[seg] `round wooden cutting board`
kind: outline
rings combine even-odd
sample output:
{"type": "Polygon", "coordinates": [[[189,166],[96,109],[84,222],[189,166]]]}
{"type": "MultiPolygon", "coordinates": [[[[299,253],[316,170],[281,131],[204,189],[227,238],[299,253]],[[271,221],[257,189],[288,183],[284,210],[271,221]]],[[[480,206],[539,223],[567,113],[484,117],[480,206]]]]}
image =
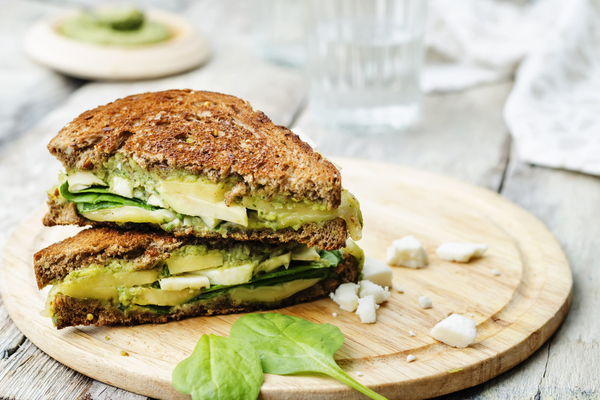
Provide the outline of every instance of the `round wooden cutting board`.
{"type": "MultiPolygon", "coordinates": [[[[526,359],[549,338],[565,318],[571,300],[572,278],[570,267],[559,244],[542,223],[522,209],[493,192],[438,175],[396,166],[353,160],[334,160],[342,166],[343,184],[360,200],[365,222],[364,237],[359,243],[368,256],[384,260],[386,248],[396,239],[412,233],[423,243],[430,256],[430,265],[424,269],[394,268],[394,284],[404,287],[404,293],[394,292],[379,310],[377,324],[361,324],[357,315],[342,310],[329,298],[277,311],[317,322],[337,325],[347,338],[335,356],[342,368],[357,380],[389,398],[412,399],[433,397],[479,384],[496,376],[526,359]],[[476,342],[465,349],[457,349],[436,341],[429,334],[432,326],[453,312],[477,321],[476,342]],[[435,248],[447,241],[483,242],[490,245],[485,257],[466,264],[447,262],[437,258],[435,248]],[[434,303],[431,309],[419,308],[418,297],[428,295],[434,303]],[[408,354],[416,355],[416,362],[405,362],[408,354]],[[501,271],[501,276],[492,275],[492,268],[501,271]]],[[[36,250],[76,232],[72,227],[43,228],[41,211],[16,229],[5,247],[0,274],[5,305],[18,328],[43,351],[62,363],[90,377],[121,388],[155,398],[186,398],[171,387],[171,372],[178,362],[189,356],[202,333],[227,334],[239,315],[200,317],[166,324],[116,328],[94,327],[54,329],[49,318],[40,316],[47,290],[38,291],[33,274],[32,255],[36,250]],[[130,356],[119,355],[124,349],[130,356]]],[[[317,376],[278,376],[266,374],[261,393],[264,399],[304,399],[363,398],[361,394],[330,378],[317,376]]]]}

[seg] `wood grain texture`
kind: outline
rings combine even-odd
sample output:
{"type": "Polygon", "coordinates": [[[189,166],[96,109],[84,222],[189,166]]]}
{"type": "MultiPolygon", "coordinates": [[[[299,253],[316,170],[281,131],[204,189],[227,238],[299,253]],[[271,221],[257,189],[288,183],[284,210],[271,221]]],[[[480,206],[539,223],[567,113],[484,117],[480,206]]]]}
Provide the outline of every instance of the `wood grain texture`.
{"type": "Polygon", "coordinates": [[[47,3],[24,1],[6,1],[0,1],[2,12],[0,16],[0,97],[0,153],[12,142],[33,126],[45,115],[67,98],[69,94],[81,85],[82,81],[68,78],[33,63],[21,50],[22,36],[30,24],[38,18],[50,15],[61,8],[47,3]]]}
{"type": "MultiPolygon", "coordinates": [[[[405,287],[405,294],[395,293],[378,312],[378,323],[371,325],[360,324],[356,315],[342,311],[328,299],[287,308],[283,312],[321,323],[327,322],[339,326],[347,340],[335,357],[342,367],[353,376],[358,370],[366,374],[358,379],[389,398],[415,399],[435,396],[472,386],[490,379],[524,360],[548,339],[566,316],[571,294],[571,272],[561,248],[543,224],[520,208],[489,191],[425,172],[382,164],[335,159],[343,166],[344,185],[359,197],[365,220],[364,238],[360,243],[368,255],[381,259],[392,240],[410,233],[418,237],[431,255],[431,265],[421,270],[395,268],[394,282],[405,287]],[[451,313],[473,316],[479,326],[476,343],[465,349],[455,349],[433,340],[428,333],[433,325],[451,313]],[[466,264],[443,262],[435,257],[434,249],[444,241],[486,242],[491,247],[485,258],[466,264]],[[434,302],[433,309],[423,310],[417,304],[418,296],[427,294],[434,302]],[[416,355],[417,361],[409,364],[404,361],[408,354],[416,355]],[[492,268],[500,269],[502,276],[491,275],[492,268]],[[408,335],[409,329],[417,332],[415,338],[408,335]],[[447,372],[461,367],[458,373],[447,372]]],[[[31,252],[65,232],[40,227],[37,215],[18,228],[9,241],[4,255],[1,278],[6,306],[16,324],[30,339],[51,356],[77,370],[107,383],[146,395],[167,398],[178,397],[170,385],[170,374],[177,362],[188,356],[202,333],[226,335],[238,315],[196,318],[174,323],[121,328],[93,327],[54,330],[49,319],[39,316],[45,295],[36,289],[31,264],[31,252]],[[120,350],[127,350],[129,357],[120,356],[120,350]]],[[[262,391],[263,398],[329,398],[333,397],[359,398],[358,393],[333,380],[311,377],[290,377],[266,375],[262,391]]]]}
{"type": "MultiPolygon", "coordinates": [[[[503,191],[506,197],[529,210],[552,230],[567,253],[573,271],[574,283],[573,301],[571,313],[549,344],[546,352],[541,357],[545,362],[545,373],[539,381],[537,396],[542,399],[563,398],[575,398],[600,399],[600,321],[597,317],[600,307],[600,271],[598,264],[600,257],[598,242],[600,235],[600,214],[600,185],[599,178],[579,173],[538,167],[519,162],[517,156],[513,154],[503,191]]],[[[519,378],[526,381],[530,374],[524,369],[519,378]]]]}

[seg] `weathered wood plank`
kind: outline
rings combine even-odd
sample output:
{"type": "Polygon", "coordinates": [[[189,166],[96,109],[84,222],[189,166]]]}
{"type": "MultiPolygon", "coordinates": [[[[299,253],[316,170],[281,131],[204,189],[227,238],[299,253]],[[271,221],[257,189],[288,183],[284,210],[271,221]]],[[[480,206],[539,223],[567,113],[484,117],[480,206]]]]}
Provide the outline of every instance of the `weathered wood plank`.
{"type": "MultiPolygon", "coordinates": [[[[565,250],[572,268],[574,280],[574,294],[570,312],[561,328],[557,331],[550,344],[545,372],[539,381],[539,398],[600,398],[600,320],[598,316],[600,308],[600,247],[597,242],[600,235],[600,178],[573,172],[532,166],[517,161],[516,156],[512,158],[503,189],[503,195],[520,205],[542,220],[554,234],[565,250]]],[[[523,370],[517,379],[527,382],[533,379],[528,370],[523,370]]]]}
{"type": "Polygon", "coordinates": [[[78,400],[116,400],[114,399],[123,400],[144,400],[148,397],[142,396],[113,387],[97,381],[93,381],[91,385],[83,394],[78,397],[78,400]]]}
{"type": "Polygon", "coordinates": [[[309,109],[305,110],[299,118],[297,124],[309,136],[315,140],[319,150],[328,156],[338,156],[367,159],[401,164],[443,174],[497,191],[500,186],[508,155],[509,135],[502,118],[502,107],[511,87],[512,83],[502,83],[477,88],[459,93],[435,94],[424,97],[421,117],[417,124],[405,132],[382,136],[351,136],[324,130],[313,120],[309,109]]]}
{"type": "Polygon", "coordinates": [[[43,353],[29,341],[25,341],[10,358],[0,360],[0,397],[4,399],[61,399],[68,398],[83,391],[90,384],[92,380],[57,362],[43,353]],[[18,380],[14,377],[23,377],[18,380]]]}
{"type": "Polygon", "coordinates": [[[71,92],[81,85],[82,81],[66,77],[39,66],[30,61],[21,49],[21,44],[23,35],[33,21],[58,11],[59,7],[39,2],[23,1],[3,1],[0,16],[0,88],[0,154],[8,145],[36,123],[59,103],[65,100],[71,92]]]}

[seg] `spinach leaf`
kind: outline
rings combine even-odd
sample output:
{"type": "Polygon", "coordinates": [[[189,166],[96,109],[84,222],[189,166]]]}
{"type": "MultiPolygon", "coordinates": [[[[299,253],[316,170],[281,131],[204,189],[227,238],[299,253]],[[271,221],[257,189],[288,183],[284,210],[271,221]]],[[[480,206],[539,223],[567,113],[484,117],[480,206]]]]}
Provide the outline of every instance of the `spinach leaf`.
{"type": "Polygon", "coordinates": [[[341,381],[373,399],[381,400],[385,398],[359,383],[346,374],[336,363],[333,358],[334,353],[340,348],[344,341],[344,337],[341,331],[335,326],[328,324],[316,324],[297,317],[280,314],[266,313],[268,314],[248,314],[238,319],[233,325],[230,332],[230,337],[248,341],[254,348],[260,357],[264,372],[281,375],[305,372],[314,372],[326,374],[341,381]]]}
{"type": "Polygon", "coordinates": [[[202,336],[190,357],[180,362],[172,372],[172,383],[176,390],[185,394],[191,394],[193,400],[208,399],[242,399],[255,400],[259,394],[263,379],[263,374],[259,357],[253,348],[246,341],[217,336],[212,334],[202,336]]]}
{"type": "Polygon", "coordinates": [[[191,302],[208,299],[234,288],[241,287],[252,289],[264,286],[271,286],[287,282],[298,280],[303,280],[319,278],[320,279],[326,279],[336,274],[331,268],[318,268],[316,269],[303,270],[300,272],[275,277],[271,279],[261,280],[254,280],[254,279],[247,283],[236,285],[227,286],[223,285],[215,285],[202,290],[201,294],[190,301],[191,302]]]}
{"type": "Polygon", "coordinates": [[[140,307],[149,309],[156,313],[160,315],[167,315],[171,313],[171,306],[163,306],[153,305],[147,304],[149,305],[140,305],[140,307]]]}
{"type": "Polygon", "coordinates": [[[100,191],[92,192],[88,192],[91,188],[85,189],[81,192],[73,193],[69,192],[67,181],[60,187],[60,191],[63,197],[69,201],[76,203],[78,210],[80,213],[98,210],[101,209],[125,206],[135,206],[150,210],[156,210],[158,207],[151,206],[138,199],[131,199],[110,193],[106,193],[104,189],[94,189],[100,191]]]}
{"type": "Polygon", "coordinates": [[[319,254],[322,260],[329,262],[330,266],[335,266],[340,263],[343,259],[343,257],[342,253],[338,250],[331,251],[321,250],[319,254]]]}
{"type": "Polygon", "coordinates": [[[76,192],[69,192],[74,194],[89,193],[111,193],[108,188],[104,187],[94,186],[88,188],[80,190],[76,192]]]}
{"type": "Polygon", "coordinates": [[[306,271],[319,269],[328,268],[327,266],[321,263],[314,262],[306,265],[301,265],[293,267],[286,269],[277,270],[272,272],[256,276],[249,282],[255,282],[273,279],[286,276],[293,275],[306,271]]]}
{"type": "Polygon", "coordinates": [[[122,205],[113,203],[114,202],[101,202],[99,203],[76,203],[75,202],[78,213],[82,214],[84,213],[110,208],[122,207],[122,205]]]}

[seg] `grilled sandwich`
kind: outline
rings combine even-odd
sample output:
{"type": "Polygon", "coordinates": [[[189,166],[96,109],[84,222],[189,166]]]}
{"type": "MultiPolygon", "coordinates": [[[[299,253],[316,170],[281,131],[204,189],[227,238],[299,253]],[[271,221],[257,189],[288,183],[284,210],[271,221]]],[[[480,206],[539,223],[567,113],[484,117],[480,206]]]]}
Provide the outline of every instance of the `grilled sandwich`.
{"type": "Polygon", "coordinates": [[[356,282],[364,259],[361,249],[349,240],[349,247],[331,251],[310,247],[300,243],[270,243],[200,238],[192,235],[178,237],[162,231],[128,231],[111,228],[89,228],[70,238],[47,247],[34,255],[35,275],[39,289],[52,284],[44,313],[51,318],[57,328],[79,325],[132,325],[144,323],[160,323],[192,316],[234,313],[283,307],[325,296],[344,282],[356,282]]]}
{"type": "Polygon", "coordinates": [[[171,90],[130,96],[83,113],[61,130],[48,146],[50,152],[62,162],[66,171],[60,176],[58,185],[48,192],[49,211],[43,221],[48,226],[69,224],[137,229],[158,228],[180,237],[194,236],[209,239],[225,238],[241,241],[265,241],[273,243],[299,243],[325,250],[335,250],[344,246],[349,235],[356,240],[361,238],[362,219],[358,202],[352,194],[342,188],[340,173],[336,167],[285,127],[276,125],[260,111],[256,111],[246,102],[235,97],[211,92],[184,90],[171,90]]]}

